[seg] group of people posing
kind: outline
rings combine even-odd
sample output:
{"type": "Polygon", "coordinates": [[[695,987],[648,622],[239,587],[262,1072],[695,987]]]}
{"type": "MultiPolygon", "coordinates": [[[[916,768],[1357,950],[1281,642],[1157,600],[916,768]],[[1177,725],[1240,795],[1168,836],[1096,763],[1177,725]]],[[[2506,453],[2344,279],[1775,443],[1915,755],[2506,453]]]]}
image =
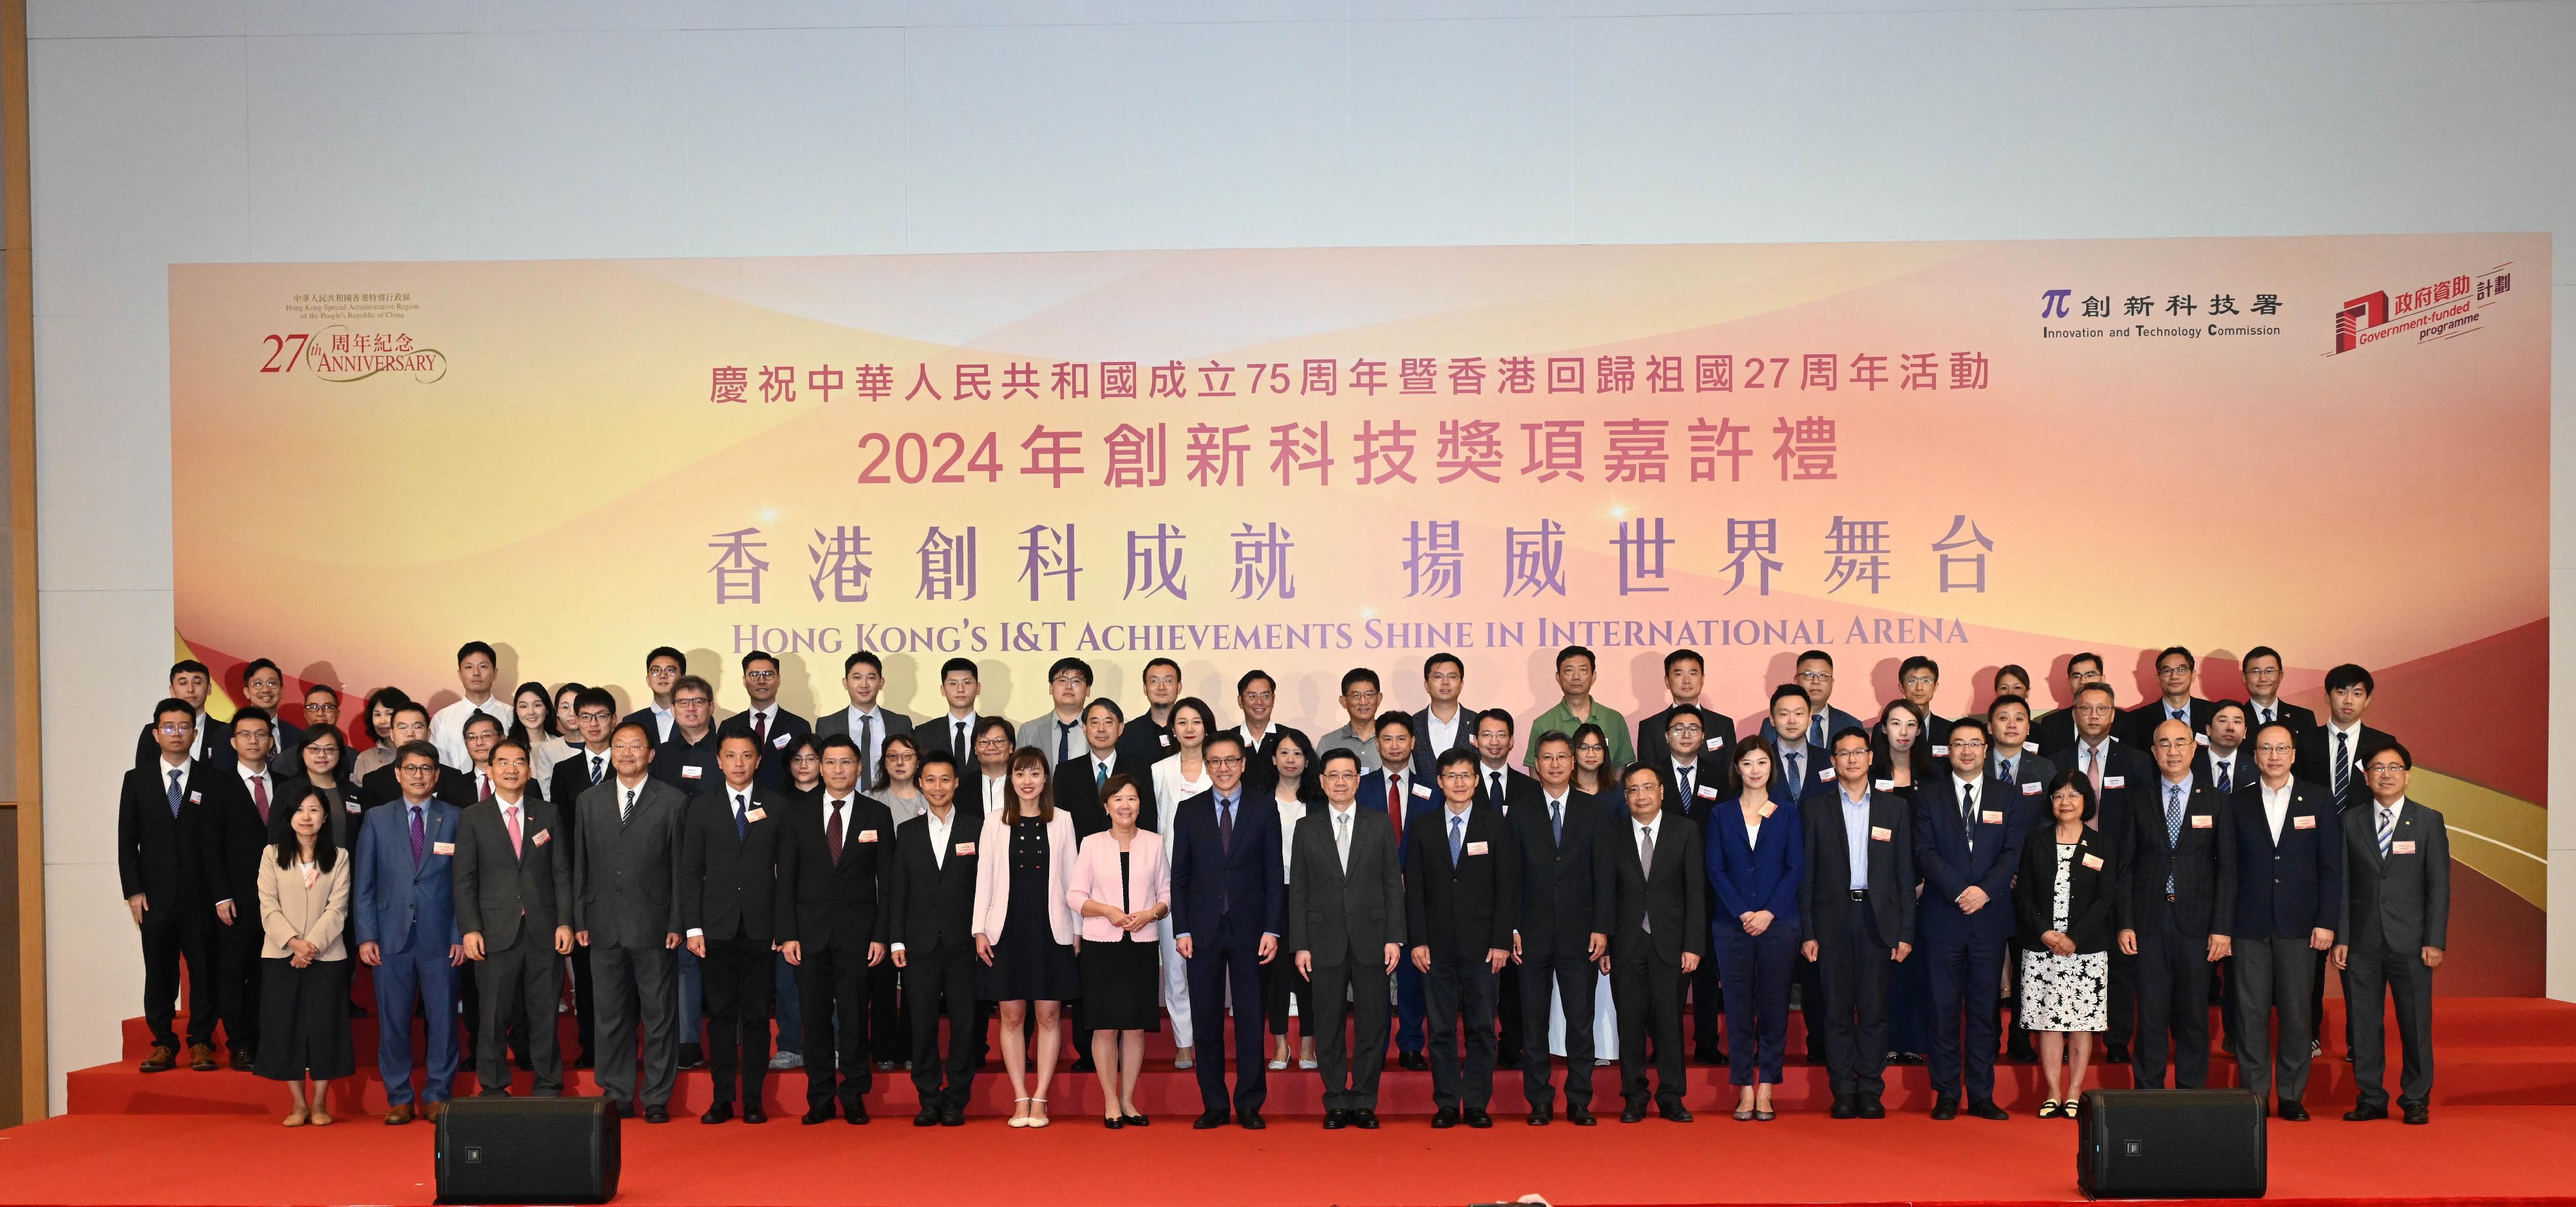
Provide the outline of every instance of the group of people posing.
{"type": "Polygon", "coordinates": [[[2213,1001],[2240,1080],[2284,1120],[2301,1120],[2327,969],[2342,974],[2360,1120],[2388,1117],[2381,1003],[2394,1000],[2403,1059],[2395,1105],[2410,1124],[2429,1118],[2431,977],[2446,947],[2449,857],[2442,815],[2407,796],[2412,754],[2363,720],[2375,684],[2358,665],[2328,672],[2325,719],[2278,696],[2283,660],[2261,646],[2242,657],[2247,701],[2200,699],[2195,655],[2177,646],[2157,658],[2158,697],[2123,712],[2098,654],[2068,660],[2067,708],[2035,717],[2025,670],[2001,667],[1982,715],[1938,717],[1939,666],[1914,656],[1873,724],[1832,706],[1833,659],[1809,650],[1746,726],[1703,704],[1704,660],[1688,649],[1663,659],[1669,704],[1634,724],[1592,696],[1597,659],[1580,645],[1556,654],[1560,699],[1532,720],[1464,705],[1465,664],[1446,652],[1424,661],[1422,708],[1390,708],[1374,670],[1342,676],[1343,724],[1315,738],[1275,720],[1276,681],[1258,669],[1239,676],[1231,727],[1160,657],[1143,669],[1144,706],[1131,716],[1075,657],[1048,668],[1049,713],[1018,725],[979,711],[981,668],[960,657],[940,669],[945,713],[918,721],[885,706],[882,661],[861,651],[843,665],[849,706],[811,722],[779,707],[780,660],[758,651],[739,660],[748,709],[717,721],[713,686],[667,646],[646,658],[651,703],[622,717],[605,687],[530,683],[502,698],[492,647],[471,641],[457,653],[460,699],[434,712],[393,687],[372,693],[353,741],[332,686],[309,685],[292,722],[279,667],[252,661],[228,721],[206,715],[213,677],[183,660],[142,735],[119,802],[118,866],[145,960],[146,1072],[216,1069],[219,1026],[232,1064],[291,1086],[290,1127],[328,1123],[327,1082],[354,1073],[351,1017],[373,1013],[390,1125],[440,1114],[469,1051],[481,1094],[564,1092],[557,1010],[577,1014],[578,1056],[615,1112],[666,1123],[678,1069],[705,1065],[715,1088],[702,1123],[763,1122],[767,1074],[802,1067],[809,1123],[865,1123],[873,1073],[910,1066],[921,1126],[959,1126],[990,1044],[1012,1089],[1011,1127],[1044,1127],[1067,1030],[1110,1129],[1150,1125],[1134,1098],[1146,1034],[1167,1026],[1203,1097],[1196,1127],[1263,1127],[1268,1074],[1295,1064],[1322,1077],[1326,1128],[1373,1128],[1384,1064],[1431,1071],[1436,1127],[1488,1127],[1497,1069],[1518,1069],[1530,1124],[1591,1124],[1598,1038],[1615,1036],[1621,1121],[1690,1120],[1684,1054],[1729,1066],[1735,1120],[1773,1120],[1794,991],[1838,1119],[1882,1117],[1886,1065],[1928,1056],[1935,1118],[2007,1118],[1993,1092],[2007,1003],[2048,1084],[2039,1116],[2076,1118],[2096,1040],[2145,1087],[2207,1082],[2213,1001]],[[352,1002],[351,958],[371,969],[371,1010],[352,1002]],[[417,1087],[410,1033],[427,1020],[417,1087]],[[187,1037],[174,1029],[184,969],[187,1037]]]}

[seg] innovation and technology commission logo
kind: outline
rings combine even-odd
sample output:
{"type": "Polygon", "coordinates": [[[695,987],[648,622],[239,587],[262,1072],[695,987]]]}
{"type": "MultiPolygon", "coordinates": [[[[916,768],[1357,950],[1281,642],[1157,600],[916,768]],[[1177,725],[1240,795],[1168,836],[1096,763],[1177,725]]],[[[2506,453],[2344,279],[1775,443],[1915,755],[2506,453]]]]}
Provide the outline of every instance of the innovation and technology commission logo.
{"type": "Polygon", "coordinates": [[[2398,291],[2377,290],[2349,299],[2335,314],[2331,355],[2338,355],[2412,331],[2416,344],[2426,343],[2475,332],[2483,310],[2512,289],[2511,262],[2474,274],[2463,274],[2398,291]]]}
{"type": "Polygon", "coordinates": [[[327,383],[348,384],[391,375],[405,375],[424,385],[444,379],[450,361],[442,350],[424,345],[408,328],[418,308],[410,293],[313,293],[292,295],[286,307],[289,324],[302,329],[276,331],[262,337],[260,374],[306,372],[327,383]]]}

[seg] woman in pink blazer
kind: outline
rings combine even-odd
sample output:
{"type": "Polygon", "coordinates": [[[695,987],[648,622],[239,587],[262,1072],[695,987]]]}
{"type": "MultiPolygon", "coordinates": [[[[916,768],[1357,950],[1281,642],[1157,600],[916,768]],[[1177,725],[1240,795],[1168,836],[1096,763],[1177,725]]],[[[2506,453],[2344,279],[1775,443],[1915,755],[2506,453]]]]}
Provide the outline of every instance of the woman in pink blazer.
{"type": "Polygon", "coordinates": [[[1133,777],[1117,773],[1102,783],[1102,803],[1112,825],[1082,841],[1066,900],[1081,918],[1080,960],[1087,1024],[1094,1027],[1093,1056],[1104,1093],[1104,1124],[1109,1129],[1147,1125],[1150,1121],[1132,1102],[1142,1062],[1144,1033],[1160,1028],[1160,977],[1157,961],[1161,920],[1170,913],[1169,869],[1162,837],[1137,827],[1142,801],[1133,777]]]}
{"type": "Polygon", "coordinates": [[[973,914],[978,955],[984,964],[982,997],[997,1003],[1003,1061],[1016,1097],[1011,1127],[1047,1127],[1046,1095],[1061,1047],[1061,1004],[1080,995],[1073,916],[1066,897],[1077,845],[1071,818],[1054,809],[1048,761],[1040,751],[1023,747],[1009,760],[1009,804],[987,815],[981,832],[973,914]],[[1035,1093],[1030,1095],[1023,1024],[1032,1001],[1036,1007],[1035,1093]]]}

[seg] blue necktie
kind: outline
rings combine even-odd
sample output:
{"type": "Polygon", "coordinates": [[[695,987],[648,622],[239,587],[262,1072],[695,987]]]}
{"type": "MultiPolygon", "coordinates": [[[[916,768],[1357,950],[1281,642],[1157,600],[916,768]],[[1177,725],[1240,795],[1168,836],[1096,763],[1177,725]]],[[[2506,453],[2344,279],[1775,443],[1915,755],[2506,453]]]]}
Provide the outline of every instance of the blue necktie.
{"type": "Polygon", "coordinates": [[[1550,813],[1553,841],[1561,847],[1562,841],[1562,801],[1550,800],[1550,813]]]}
{"type": "Polygon", "coordinates": [[[734,819],[738,842],[747,836],[747,815],[745,809],[744,798],[739,792],[734,795],[734,819]]]}
{"type": "Polygon", "coordinates": [[[421,863],[425,846],[425,833],[422,806],[412,804],[408,809],[410,815],[409,826],[409,841],[412,858],[416,867],[421,863]]]}
{"type": "Polygon", "coordinates": [[[1221,849],[1230,854],[1233,828],[1233,816],[1234,805],[1231,801],[1220,800],[1218,804],[1221,849]]]}
{"type": "Polygon", "coordinates": [[[1450,820],[1449,842],[1453,866],[1461,859],[1463,846],[1463,830],[1464,818],[1454,813],[1450,820]]]}
{"type": "Polygon", "coordinates": [[[1802,781],[1802,754],[1792,752],[1786,756],[1788,764],[1788,772],[1787,781],[1792,787],[1792,792],[1802,781]]]}
{"type": "Polygon", "coordinates": [[[2014,775],[2011,759],[2005,759],[2000,764],[1998,778],[2007,783],[2017,782],[2014,775]]]}
{"type": "Polygon", "coordinates": [[[2232,761],[2217,764],[2217,777],[2216,790],[2222,793],[2232,793],[2232,761]]]}
{"type": "Polygon", "coordinates": [[[168,791],[168,802],[171,814],[174,819],[179,815],[182,805],[181,780],[185,769],[174,769],[169,771],[170,785],[168,791]]]}
{"type": "Polygon", "coordinates": [[[2393,834],[2394,812],[2386,807],[2381,807],[2378,811],[2376,832],[2378,848],[2383,861],[2390,855],[2393,843],[2393,834]]]}

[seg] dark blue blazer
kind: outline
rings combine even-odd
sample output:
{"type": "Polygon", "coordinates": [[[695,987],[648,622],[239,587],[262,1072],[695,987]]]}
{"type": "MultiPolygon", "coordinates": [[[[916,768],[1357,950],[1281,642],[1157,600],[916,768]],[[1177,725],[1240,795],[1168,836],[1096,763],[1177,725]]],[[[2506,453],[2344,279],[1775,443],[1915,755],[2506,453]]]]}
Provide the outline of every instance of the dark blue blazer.
{"type": "MultiPolygon", "coordinates": [[[[1748,912],[1767,910],[1774,914],[1773,926],[1789,926],[1783,933],[1795,934],[1800,918],[1799,898],[1804,879],[1804,841],[1802,815],[1795,801],[1781,802],[1774,792],[1772,815],[1763,821],[1759,846],[1752,845],[1739,805],[1732,799],[1721,800],[1709,813],[1705,847],[1707,870],[1719,909],[1712,911],[1711,926],[1721,929],[1738,929],[1736,920],[1748,912]]],[[[1775,781],[1775,789],[1786,786],[1775,781]]]]}
{"type": "Polygon", "coordinates": [[[407,952],[415,942],[445,947],[462,943],[454,908],[451,855],[437,853],[438,844],[447,843],[451,852],[457,839],[461,810],[435,797],[425,805],[423,854],[416,866],[410,854],[407,804],[400,798],[365,812],[354,852],[352,921],[357,943],[377,942],[387,957],[407,952]]]}
{"type": "Polygon", "coordinates": [[[2327,789],[2294,777],[2291,784],[2291,802],[2279,843],[2275,845],[2263,805],[2259,778],[2234,794],[2232,814],[2237,833],[2237,905],[2234,921],[2238,938],[2305,939],[2313,928],[2337,928],[2345,882],[2338,814],[2327,789]]]}
{"type": "Polygon", "coordinates": [[[1916,784],[1913,829],[1916,868],[1926,884],[1917,911],[1917,928],[1925,942],[2008,942],[2017,927],[2010,886],[2019,866],[2021,848],[2032,824],[2017,787],[1988,777],[1979,785],[1977,844],[1972,856],[1963,835],[1960,807],[1950,770],[1942,769],[1927,783],[1916,784]],[[1962,913],[1954,899],[1971,886],[1982,888],[1989,902],[1973,915],[1962,913]]]}
{"type": "Polygon", "coordinates": [[[1240,789],[1230,849],[1220,841],[1214,789],[1183,800],[1175,816],[1173,849],[1170,854],[1171,923],[1175,937],[1188,936],[1205,951],[1220,943],[1233,943],[1250,950],[1263,935],[1284,935],[1285,899],[1283,841],[1278,811],[1271,799],[1254,800],[1247,784],[1240,789]]]}
{"type": "MultiPolygon", "coordinates": [[[[1382,770],[1364,773],[1356,799],[1359,806],[1385,814],[1387,789],[1387,774],[1382,770]]],[[[1441,798],[1435,782],[1429,777],[1414,778],[1408,775],[1406,797],[1408,803],[1403,815],[1409,827],[1414,808],[1438,805],[1441,798]]],[[[1398,849],[1399,868],[1404,855],[1404,846],[1400,843],[1398,849]]]]}

